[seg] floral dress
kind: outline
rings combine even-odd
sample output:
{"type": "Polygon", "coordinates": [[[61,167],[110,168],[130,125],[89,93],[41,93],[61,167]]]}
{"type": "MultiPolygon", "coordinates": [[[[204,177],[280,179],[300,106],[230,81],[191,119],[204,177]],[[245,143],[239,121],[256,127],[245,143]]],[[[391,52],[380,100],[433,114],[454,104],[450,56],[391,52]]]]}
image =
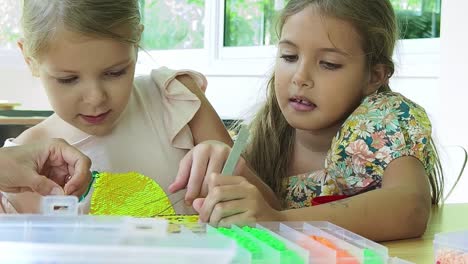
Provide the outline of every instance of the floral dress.
{"type": "Polygon", "coordinates": [[[390,162],[402,156],[413,156],[420,160],[424,166],[427,174],[431,174],[435,163],[435,151],[431,141],[431,124],[425,110],[420,106],[398,93],[392,92],[384,92],[370,95],[364,99],[360,106],[348,117],[332,141],[331,147],[327,154],[323,170],[292,176],[285,179],[284,183],[286,187],[285,198],[287,208],[298,208],[311,206],[313,198],[321,196],[340,195],[350,196],[381,187],[384,171],[390,162]]]}

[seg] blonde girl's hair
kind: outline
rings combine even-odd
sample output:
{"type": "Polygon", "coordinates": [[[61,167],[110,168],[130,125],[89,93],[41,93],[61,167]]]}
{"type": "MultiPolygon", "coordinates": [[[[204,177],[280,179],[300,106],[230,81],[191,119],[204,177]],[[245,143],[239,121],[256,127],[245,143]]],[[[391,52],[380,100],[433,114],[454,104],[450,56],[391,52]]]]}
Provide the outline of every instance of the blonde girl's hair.
{"type": "MultiPolygon", "coordinates": [[[[366,62],[369,69],[378,64],[385,64],[388,78],[392,76],[395,68],[392,57],[398,36],[395,14],[391,3],[387,0],[290,0],[280,15],[278,26],[279,37],[281,37],[281,31],[287,19],[293,15],[298,13],[312,4],[323,16],[330,16],[350,22],[357,30],[361,36],[362,48],[366,56],[366,62]]],[[[281,111],[276,98],[273,75],[270,79],[267,86],[267,99],[265,103],[251,122],[251,144],[244,155],[254,170],[264,182],[266,182],[282,200],[284,195],[283,179],[288,176],[295,142],[295,129],[288,124],[281,111]]],[[[436,165],[429,176],[432,194],[432,203],[436,204],[440,200],[443,187],[442,172],[438,155],[431,138],[430,148],[434,149],[436,165]]],[[[387,83],[378,88],[378,92],[391,91],[387,83]]]]}
{"type": "Polygon", "coordinates": [[[22,14],[21,23],[24,36],[23,43],[24,50],[28,56],[36,58],[45,52],[49,45],[50,41],[54,39],[58,31],[63,29],[93,37],[109,38],[128,43],[135,44],[139,43],[141,36],[142,27],[138,0],[23,0],[22,7],[22,14]]]}

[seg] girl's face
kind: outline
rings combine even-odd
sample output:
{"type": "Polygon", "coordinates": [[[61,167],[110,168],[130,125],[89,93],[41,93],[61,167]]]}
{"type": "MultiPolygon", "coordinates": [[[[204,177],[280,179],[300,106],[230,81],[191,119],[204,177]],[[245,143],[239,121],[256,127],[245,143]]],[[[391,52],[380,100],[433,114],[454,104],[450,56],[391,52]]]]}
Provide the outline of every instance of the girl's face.
{"type": "Polygon", "coordinates": [[[135,46],[110,39],[88,37],[71,31],[61,30],[44,53],[36,62],[29,62],[34,75],[39,76],[46,90],[50,102],[54,110],[63,120],[84,132],[88,134],[100,136],[105,135],[111,132],[117,120],[124,110],[128,102],[133,86],[134,73],[137,56],[135,46]]]}
{"type": "Polygon", "coordinates": [[[318,131],[329,128],[340,126],[344,120],[359,104],[363,97],[373,92],[377,89],[371,82],[371,78],[366,65],[366,59],[361,46],[360,36],[352,25],[345,21],[331,17],[320,15],[313,6],[309,6],[300,12],[289,17],[283,27],[278,49],[278,54],[275,69],[275,90],[280,109],[288,122],[293,128],[310,131],[318,131]]]}

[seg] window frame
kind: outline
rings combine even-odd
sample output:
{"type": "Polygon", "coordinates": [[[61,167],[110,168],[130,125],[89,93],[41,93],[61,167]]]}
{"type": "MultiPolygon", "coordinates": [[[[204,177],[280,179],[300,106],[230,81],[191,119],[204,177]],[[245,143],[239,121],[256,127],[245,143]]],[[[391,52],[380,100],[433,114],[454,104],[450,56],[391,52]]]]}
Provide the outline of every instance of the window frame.
{"type": "MultiPolygon", "coordinates": [[[[224,1],[216,1],[206,0],[205,5],[205,22],[204,47],[200,49],[183,49],[161,50],[140,51],[137,73],[147,73],[148,69],[163,66],[175,68],[189,68],[202,72],[208,76],[231,77],[239,76],[254,77],[263,77],[269,74],[273,66],[276,50],[275,46],[233,47],[224,47],[224,1]]],[[[430,38],[428,39],[413,39],[399,40],[394,57],[396,64],[397,71],[395,75],[401,77],[440,77],[440,48],[441,38],[430,38]]],[[[0,49],[0,69],[4,67],[25,69],[24,61],[18,49],[0,49]]],[[[440,16],[448,16],[443,9],[440,16]]]]}
{"type": "MultiPolygon", "coordinates": [[[[438,66],[440,63],[440,38],[426,38],[424,39],[408,39],[398,40],[393,57],[396,65],[396,71],[395,76],[402,77],[437,77],[441,74],[438,66]],[[401,58],[405,58],[404,62],[401,58]]],[[[230,47],[224,47],[224,28],[220,28],[217,33],[219,35],[217,44],[218,54],[217,60],[218,68],[230,68],[234,71],[234,75],[251,76],[259,76],[266,70],[260,66],[273,63],[276,52],[276,46],[230,47]],[[238,68],[228,67],[235,62],[243,64],[247,66],[238,68]],[[247,67],[252,66],[252,62],[255,67],[247,67]],[[259,66],[261,70],[251,70],[258,69],[259,66]]],[[[224,1],[218,4],[217,10],[223,14],[222,16],[218,17],[218,25],[224,25],[224,1]]],[[[441,10],[441,18],[444,13],[441,10]]]]}

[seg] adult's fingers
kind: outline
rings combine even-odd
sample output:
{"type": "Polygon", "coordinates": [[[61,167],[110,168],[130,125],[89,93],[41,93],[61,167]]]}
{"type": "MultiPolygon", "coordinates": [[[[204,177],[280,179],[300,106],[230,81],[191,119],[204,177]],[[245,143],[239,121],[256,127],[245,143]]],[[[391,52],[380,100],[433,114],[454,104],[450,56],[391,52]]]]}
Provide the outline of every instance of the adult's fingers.
{"type": "Polygon", "coordinates": [[[33,192],[33,190],[29,187],[2,187],[2,192],[11,193],[16,193],[29,192],[33,192]]]}
{"type": "Polygon", "coordinates": [[[33,173],[25,179],[27,185],[31,190],[40,194],[44,196],[47,195],[64,195],[64,191],[63,190],[58,184],[44,176],[36,174],[37,173],[33,173]]]}
{"type": "Polygon", "coordinates": [[[68,169],[68,174],[67,179],[64,179],[66,183],[64,187],[65,194],[76,194],[81,195],[82,189],[86,190],[86,188],[91,180],[91,174],[90,170],[91,164],[91,160],[77,149],[75,147],[71,146],[62,140],[54,140],[52,145],[51,162],[51,166],[59,166],[64,165],[56,163],[61,161],[65,162],[68,169]]]}

